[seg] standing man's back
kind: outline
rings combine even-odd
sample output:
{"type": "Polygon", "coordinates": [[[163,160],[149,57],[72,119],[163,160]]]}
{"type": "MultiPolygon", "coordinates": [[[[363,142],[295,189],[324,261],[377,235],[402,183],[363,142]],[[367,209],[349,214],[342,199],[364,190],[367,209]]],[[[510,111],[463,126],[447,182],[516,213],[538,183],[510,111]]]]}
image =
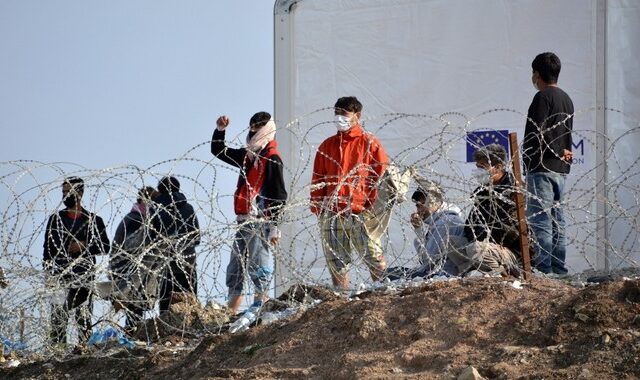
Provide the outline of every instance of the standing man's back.
{"type": "Polygon", "coordinates": [[[566,261],[565,223],[562,206],[564,188],[566,176],[570,171],[572,156],[572,134],[574,106],[571,99],[557,84],[561,66],[560,59],[553,53],[548,52],[537,55],[532,63],[532,80],[534,87],[538,90],[529,108],[523,144],[523,162],[527,177],[527,216],[537,242],[536,249],[535,265],[538,270],[544,273],[567,274],[566,261]]]}

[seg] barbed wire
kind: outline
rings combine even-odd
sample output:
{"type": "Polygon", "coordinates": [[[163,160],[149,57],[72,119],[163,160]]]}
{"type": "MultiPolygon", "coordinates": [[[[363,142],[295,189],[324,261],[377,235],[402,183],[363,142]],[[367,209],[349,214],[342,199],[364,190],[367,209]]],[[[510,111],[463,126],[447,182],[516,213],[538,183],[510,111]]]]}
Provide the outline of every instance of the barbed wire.
{"type": "MultiPolygon", "coordinates": [[[[130,165],[93,170],[76,163],[50,163],[27,160],[0,162],[0,194],[5,201],[1,215],[0,239],[3,243],[0,264],[7,287],[0,290],[0,335],[9,341],[25,343],[32,351],[54,353],[63,343],[85,341],[104,325],[120,326],[129,338],[150,342],[169,335],[193,337],[222,332],[234,317],[225,306],[229,299],[225,273],[234,248],[236,231],[249,223],[268,224],[259,219],[237,222],[232,207],[238,170],[213,157],[209,151],[210,140],[197,144],[178,157],[165,160],[146,168],[130,165]],[[65,207],[62,196],[62,181],[71,176],[83,178],[85,185],[81,204],[89,212],[84,220],[90,228],[83,245],[97,249],[92,255],[76,254],[58,271],[43,267],[44,242],[52,237],[46,221],[65,207]],[[159,181],[169,175],[181,181],[180,192],[186,199],[171,197],[163,204],[148,198],[138,202],[139,190],[147,185],[156,188],[159,181]],[[139,215],[140,234],[137,245],[127,245],[126,237],[135,233],[127,230],[116,245],[113,239],[119,224],[132,218],[131,209],[143,205],[146,213],[139,215]],[[186,203],[192,206],[198,225],[177,210],[186,203]],[[110,244],[100,246],[99,216],[110,244]],[[165,289],[168,283],[182,287],[171,296],[165,289]],[[162,314],[158,305],[163,299],[171,305],[164,305],[162,314]],[[182,319],[173,315],[181,307],[182,319]],[[86,266],[74,274],[74,266],[86,266]]],[[[397,172],[396,181],[383,211],[388,215],[379,224],[384,232],[378,244],[387,268],[425,268],[419,279],[442,274],[445,262],[442,258],[425,267],[426,235],[430,230],[417,228],[410,222],[417,205],[408,201],[415,189],[433,181],[440,186],[445,203],[454,207],[465,224],[477,198],[479,184],[470,177],[475,165],[469,154],[485,143],[472,139],[480,134],[502,141],[505,131],[523,130],[526,115],[516,110],[495,108],[471,117],[454,111],[437,115],[394,113],[363,120],[363,127],[377,136],[397,172]],[[399,187],[398,178],[408,182],[399,187]]],[[[566,116],[573,118],[574,161],[565,185],[562,205],[566,222],[567,266],[572,274],[589,269],[639,267],[640,154],[635,147],[640,138],[640,123],[617,109],[594,107],[566,116]],[[606,135],[586,127],[594,125],[596,112],[606,112],[609,127],[606,135]]],[[[278,296],[295,284],[331,287],[327,258],[340,249],[339,260],[350,250],[348,270],[352,280],[347,292],[372,285],[366,259],[352,246],[322,245],[328,238],[310,209],[312,167],[319,143],[336,132],[332,120],[333,106],[298,117],[279,129],[288,198],[279,226],[283,234],[279,245],[270,248],[275,262],[274,281],[269,281],[269,294],[278,296]]],[[[352,168],[343,178],[315,185],[345,187],[369,168],[363,163],[352,168]]],[[[501,220],[500,228],[512,228],[516,219],[501,220]]],[[[329,224],[341,218],[323,209],[329,224]]],[[[247,130],[240,130],[232,141],[237,146],[247,130]]],[[[535,236],[530,237],[534,255],[538,248],[535,236]]],[[[505,207],[513,206],[508,194],[503,196],[505,207]]],[[[58,240],[57,252],[69,249],[58,240]]],[[[55,230],[64,234],[64,220],[55,230]]],[[[368,232],[356,229],[354,239],[368,232]]],[[[248,263],[240,259],[246,273],[248,263]]],[[[504,166],[510,169],[510,155],[504,166]]],[[[328,196],[325,206],[335,200],[328,196]]]]}

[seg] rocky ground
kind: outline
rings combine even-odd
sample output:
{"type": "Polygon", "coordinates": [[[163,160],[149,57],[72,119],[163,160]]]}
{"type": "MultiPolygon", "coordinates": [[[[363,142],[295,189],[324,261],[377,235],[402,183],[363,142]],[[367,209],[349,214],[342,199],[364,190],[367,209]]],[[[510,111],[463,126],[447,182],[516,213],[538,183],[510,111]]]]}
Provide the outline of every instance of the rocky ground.
{"type": "Polygon", "coordinates": [[[34,361],[23,359],[24,363],[14,368],[0,368],[0,378],[41,379],[172,379],[213,378],[315,378],[349,379],[356,378],[414,378],[457,379],[464,373],[470,378],[474,378],[469,367],[473,366],[484,379],[640,379],[640,279],[618,279],[587,287],[576,286],[576,282],[537,278],[523,284],[521,289],[502,278],[480,278],[425,283],[399,290],[387,289],[365,292],[349,299],[320,288],[300,288],[289,291],[288,300],[323,299],[321,303],[288,319],[258,326],[239,334],[218,333],[201,336],[170,336],[151,347],[128,349],[120,348],[34,361]]]}

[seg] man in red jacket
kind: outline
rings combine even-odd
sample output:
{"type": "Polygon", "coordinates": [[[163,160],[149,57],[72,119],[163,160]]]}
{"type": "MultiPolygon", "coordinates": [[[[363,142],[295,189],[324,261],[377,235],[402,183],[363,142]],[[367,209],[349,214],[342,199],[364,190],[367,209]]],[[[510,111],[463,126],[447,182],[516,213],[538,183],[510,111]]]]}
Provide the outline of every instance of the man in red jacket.
{"type": "Polygon", "coordinates": [[[349,287],[348,271],[351,261],[351,251],[354,250],[361,255],[370,272],[372,280],[379,280],[386,266],[381,246],[380,239],[369,234],[363,222],[371,218],[370,208],[376,200],[378,183],[388,163],[388,158],[378,139],[370,133],[364,131],[360,123],[362,105],[356,97],[341,97],[335,104],[335,124],[338,132],[324,141],[319,147],[315,157],[310,198],[312,212],[318,216],[322,235],[323,247],[333,284],[338,288],[345,289],[349,287]]]}

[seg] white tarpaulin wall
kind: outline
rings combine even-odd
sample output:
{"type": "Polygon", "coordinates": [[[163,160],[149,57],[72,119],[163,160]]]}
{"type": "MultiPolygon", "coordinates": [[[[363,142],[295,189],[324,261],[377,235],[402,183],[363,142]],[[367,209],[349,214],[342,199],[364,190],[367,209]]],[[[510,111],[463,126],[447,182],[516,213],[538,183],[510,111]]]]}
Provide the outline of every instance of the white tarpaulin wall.
{"type": "MultiPolygon", "coordinates": [[[[364,105],[365,128],[377,134],[391,158],[403,166],[411,166],[450,187],[450,197],[464,206],[474,185],[464,180],[474,165],[466,162],[465,132],[477,130],[509,130],[522,138],[527,109],[535,92],[531,84],[531,61],[539,52],[554,51],[563,63],[559,85],[571,95],[577,112],[574,121],[574,164],[567,185],[567,201],[571,206],[568,231],[569,248],[568,263],[571,271],[617,265],[636,265],[639,255],[637,232],[637,178],[629,179],[619,194],[623,208],[630,210],[624,219],[625,232],[612,231],[599,216],[612,211],[601,199],[608,176],[625,176],[638,155],[637,148],[640,137],[636,131],[616,143],[616,152],[609,152],[609,141],[637,126],[640,83],[635,58],[640,57],[640,9],[637,1],[538,0],[292,0],[275,2],[275,114],[281,128],[291,122],[287,131],[282,128],[278,136],[292,190],[292,202],[300,204],[291,223],[286,225],[283,249],[292,262],[280,266],[278,285],[290,279],[292,267],[304,274],[328,277],[318,241],[318,231],[306,206],[313,156],[319,143],[335,132],[332,109],[318,110],[332,105],[339,96],[356,95],[364,105]],[[617,149],[632,149],[633,154],[618,154],[616,164],[604,168],[598,164],[616,154],[617,149]],[[626,112],[614,115],[594,108],[602,104],[626,112]],[[604,244],[617,238],[625,240],[623,253],[620,246],[604,244]],[[412,114],[402,118],[392,113],[412,114]]],[[[391,225],[386,250],[399,257],[412,258],[412,231],[403,223],[413,206],[404,203],[391,225]]]]}

